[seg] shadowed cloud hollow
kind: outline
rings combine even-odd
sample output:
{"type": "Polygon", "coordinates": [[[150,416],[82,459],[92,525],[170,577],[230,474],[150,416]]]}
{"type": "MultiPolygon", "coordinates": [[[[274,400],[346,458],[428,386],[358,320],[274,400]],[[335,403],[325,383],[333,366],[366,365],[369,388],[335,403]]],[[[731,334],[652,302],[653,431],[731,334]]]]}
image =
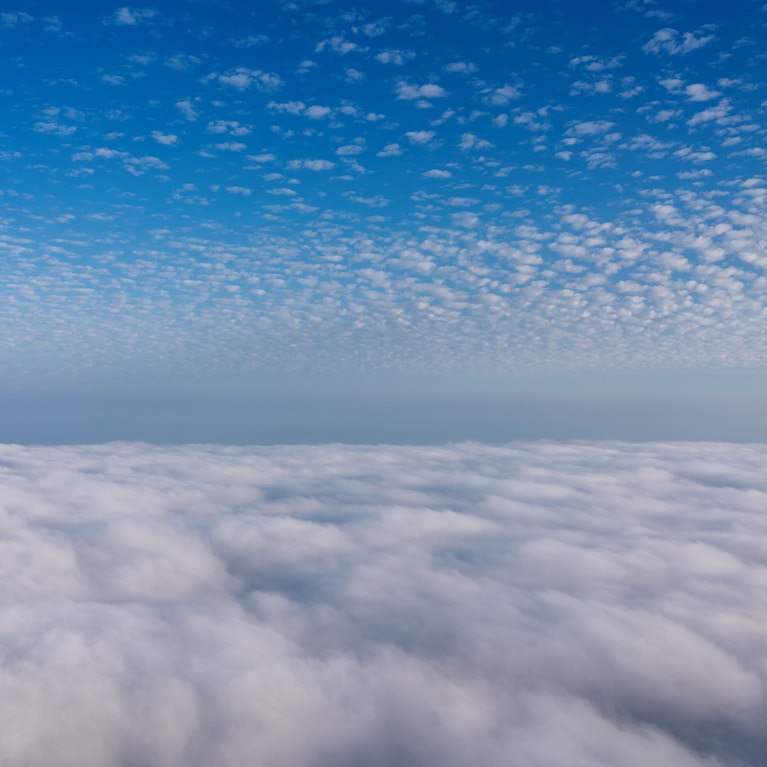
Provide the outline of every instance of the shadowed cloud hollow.
{"type": "Polygon", "coordinates": [[[125,767],[139,765],[309,767],[418,765],[544,767],[609,765],[683,767],[764,764],[767,667],[767,543],[767,447],[708,443],[526,443],[498,447],[468,443],[439,448],[322,446],[281,448],[159,447],[124,443],[95,447],[0,447],[0,748],[6,767],[125,767]]]}

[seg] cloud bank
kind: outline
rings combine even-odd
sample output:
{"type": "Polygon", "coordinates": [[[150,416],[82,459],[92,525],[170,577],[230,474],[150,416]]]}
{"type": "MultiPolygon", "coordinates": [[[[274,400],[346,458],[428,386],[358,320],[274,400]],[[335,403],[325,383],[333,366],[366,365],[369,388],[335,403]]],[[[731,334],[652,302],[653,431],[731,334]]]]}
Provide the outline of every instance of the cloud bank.
{"type": "Polygon", "coordinates": [[[0,752],[6,766],[100,767],[148,765],[305,767],[410,765],[556,767],[607,765],[686,767],[763,764],[767,753],[767,633],[767,446],[702,443],[522,443],[505,447],[468,443],[442,447],[355,447],[338,445],[288,448],[161,447],[117,442],[103,447],[0,447],[0,752]]]}

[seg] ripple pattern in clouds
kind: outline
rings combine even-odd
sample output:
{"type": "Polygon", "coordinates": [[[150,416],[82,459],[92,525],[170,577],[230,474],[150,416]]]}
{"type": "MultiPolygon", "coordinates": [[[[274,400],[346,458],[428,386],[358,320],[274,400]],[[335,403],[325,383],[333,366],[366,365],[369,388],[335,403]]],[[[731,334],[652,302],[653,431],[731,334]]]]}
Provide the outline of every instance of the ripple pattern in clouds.
{"type": "Polygon", "coordinates": [[[588,8],[554,1],[464,4],[443,0],[391,1],[383,8],[304,0],[237,4],[159,0],[148,7],[69,8],[37,0],[29,8],[1,12],[0,108],[9,116],[0,139],[0,165],[7,180],[0,187],[0,389],[64,391],[249,388],[273,375],[306,392],[317,375],[369,389],[367,376],[390,375],[412,390],[423,377],[439,379],[568,375],[571,371],[764,368],[767,363],[766,147],[763,44],[767,10],[753,1],[712,2],[592,0],[588,8]]]}

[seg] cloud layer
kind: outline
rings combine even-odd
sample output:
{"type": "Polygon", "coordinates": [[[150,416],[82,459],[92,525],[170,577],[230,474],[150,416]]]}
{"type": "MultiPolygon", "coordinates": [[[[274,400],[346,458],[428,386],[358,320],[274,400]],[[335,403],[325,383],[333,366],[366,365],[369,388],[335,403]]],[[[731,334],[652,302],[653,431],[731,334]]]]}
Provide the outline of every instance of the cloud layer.
{"type": "Polygon", "coordinates": [[[0,163],[8,182],[0,186],[0,365],[3,390],[155,391],[164,384],[221,391],[277,374],[305,392],[319,373],[343,382],[386,373],[412,383],[420,377],[507,377],[596,370],[764,368],[767,364],[767,291],[764,60],[767,7],[745,0],[721,4],[600,0],[589,15],[577,4],[547,0],[523,11],[514,3],[463,4],[440,0],[390,1],[382,17],[376,5],[280,0],[251,5],[167,2],[84,10],[41,1],[27,11],[0,12],[0,78],[12,85],[0,93],[0,106],[14,116],[0,137],[0,163]]]}
{"type": "Polygon", "coordinates": [[[0,449],[0,751],[7,766],[250,765],[283,767],[431,765],[530,766],[612,765],[686,767],[763,763],[767,748],[763,725],[767,711],[767,590],[767,447],[704,443],[526,443],[497,447],[469,443],[439,448],[326,446],[281,448],[159,447],[128,443],[102,446],[0,449]]]}

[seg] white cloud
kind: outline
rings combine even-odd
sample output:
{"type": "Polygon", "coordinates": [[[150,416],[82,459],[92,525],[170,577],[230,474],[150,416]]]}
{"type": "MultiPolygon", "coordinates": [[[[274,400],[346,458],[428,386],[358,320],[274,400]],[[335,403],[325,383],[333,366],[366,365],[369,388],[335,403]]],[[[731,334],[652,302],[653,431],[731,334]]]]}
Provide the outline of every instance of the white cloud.
{"type": "Polygon", "coordinates": [[[315,46],[315,52],[320,52],[329,49],[336,53],[343,55],[356,51],[366,50],[357,44],[351,41],[347,40],[340,36],[333,36],[333,37],[322,41],[315,46]]]}
{"type": "Polygon", "coordinates": [[[607,79],[593,81],[575,81],[572,85],[571,90],[571,94],[575,95],[581,93],[592,95],[606,94],[611,92],[613,88],[612,80],[607,79]]]}
{"type": "Polygon", "coordinates": [[[39,121],[34,124],[34,131],[42,133],[49,133],[62,136],[67,136],[77,132],[77,126],[62,124],[54,120],[47,120],[45,121],[39,121]]]}
{"type": "Polygon", "coordinates": [[[731,111],[731,107],[730,103],[727,99],[723,99],[717,106],[707,108],[692,116],[687,122],[688,126],[692,126],[708,122],[715,121],[720,125],[724,125],[734,121],[730,115],[731,111]]]}
{"type": "Polygon", "coordinates": [[[571,66],[580,68],[590,72],[601,72],[606,70],[618,68],[622,66],[622,57],[614,57],[607,59],[602,58],[592,55],[585,55],[572,58],[570,62],[571,66]]]}
{"type": "Polygon", "coordinates": [[[179,72],[188,70],[188,69],[201,63],[201,60],[196,56],[189,54],[175,54],[165,58],[164,65],[179,72]]]}
{"type": "Polygon", "coordinates": [[[177,101],[175,105],[188,121],[195,122],[199,117],[199,113],[192,100],[187,99],[177,101]]]}
{"type": "Polygon", "coordinates": [[[9,764],[96,767],[130,764],[202,765],[260,763],[277,765],[356,764],[439,764],[445,767],[590,764],[712,767],[759,764],[767,744],[762,723],[767,712],[765,561],[767,451],[764,447],[714,444],[539,444],[496,446],[466,444],[435,448],[322,446],[285,448],[157,447],[129,444],[50,448],[0,447],[0,575],[2,579],[0,670],[0,751],[9,764]]]}
{"type": "Polygon", "coordinates": [[[249,160],[260,164],[276,160],[276,156],[272,153],[267,152],[256,155],[248,155],[247,158],[249,160]]]}
{"type": "Polygon", "coordinates": [[[0,24],[5,27],[12,27],[18,24],[28,24],[34,21],[34,17],[26,12],[20,11],[18,12],[4,12],[0,13],[0,24]]]}
{"type": "Polygon", "coordinates": [[[707,101],[712,100],[720,96],[720,92],[711,90],[703,84],[699,83],[696,83],[685,86],[685,93],[691,101],[707,101]]]}
{"type": "Polygon", "coordinates": [[[414,59],[415,55],[412,51],[392,50],[385,50],[375,54],[375,59],[384,64],[393,64],[397,66],[403,66],[407,60],[414,59]]]}
{"type": "Polygon", "coordinates": [[[458,226],[464,228],[471,229],[475,227],[479,224],[480,220],[476,214],[466,211],[456,212],[451,214],[451,219],[454,226],[458,226]]]}
{"type": "Polygon", "coordinates": [[[491,91],[487,96],[488,103],[497,106],[503,106],[507,105],[512,101],[518,99],[520,96],[520,90],[516,86],[505,85],[491,91]]]}
{"type": "Polygon", "coordinates": [[[599,120],[597,121],[586,121],[574,122],[568,129],[566,134],[579,137],[585,136],[600,135],[607,133],[614,125],[611,121],[599,120]]]}
{"type": "Polygon", "coordinates": [[[152,18],[157,14],[154,10],[143,8],[120,7],[115,13],[113,19],[114,24],[119,25],[134,26],[145,20],[152,18]]]}
{"type": "Polygon", "coordinates": [[[445,70],[452,73],[470,74],[477,71],[477,66],[472,63],[459,61],[457,62],[451,62],[445,66],[445,70]]]}
{"type": "Polygon", "coordinates": [[[370,197],[365,197],[355,194],[347,195],[348,199],[359,204],[362,204],[372,208],[380,208],[388,206],[391,202],[389,200],[381,195],[377,195],[370,197]]]}
{"type": "Polygon", "coordinates": [[[708,150],[697,151],[690,147],[684,147],[674,152],[674,156],[697,163],[710,161],[716,158],[716,154],[708,150]]]}
{"type": "Polygon", "coordinates": [[[489,142],[476,136],[474,133],[466,133],[462,134],[460,143],[459,145],[462,150],[477,149],[485,149],[489,148],[493,145],[489,142]]]}
{"type": "Polygon", "coordinates": [[[321,119],[327,116],[331,113],[332,109],[326,106],[316,105],[308,106],[303,114],[312,119],[321,119]]]}
{"type": "Polygon", "coordinates": [[[287,167],[290,169],[300,169],[302,168],[314,171],[324,171],[329,170],[336,166],[334,162],[322,159],[299,159],[288,162],[287,167]]]}
{"type": "Polygon", "coordinates": [[[443,98],[448,95],[447,91],[437,84],[431,83],[424,84],[419,86],[400,81],[396,86],[396,90],[397,98],[401,100],[409,100],[439,98],[443,98]]]}
{"type": "Polygon", "coordinates": [[[241,142],[233,142],[222,142],[215,145],[217,149],[225,151],[241,152],[247,149],[247,145],[241,142]]]}
{"type": "Polygon", "coordinates": [[[134,176],[140,176],[151,170],[166,170],[170,167],[159,158],[154,156],[150,156],[134,157],[128,156],[123,159],[125,169],[134,176]]]}
{"type": "Polygon", "coordinates": [[[376,157],[389,157],[401,155],[402,151],[400,145],[396,143],[391,143],[386,145],[383,149],[376,153],[376,157]]]}
{"type": "Polygon", "coordinates": [[[160,131],[154,130],[151,134],[153,139],[158,143],[165,145],[172,145],[176,144],[178,140],[178,136],[175,134],[164,134],[160,131]]]}
{"type": "Polygon", "coordinates": [[[408,139],[412,144],[419,145],[423,145],[429,143],[435,136],[435,131],[410,131],[405,134],[408,139]]]}
{"type": "Polygon", "coordinates": [[[249,196],[252,194],[252,189],[240,186],[229,186],[225,188],[229,193],[238,195],[249,196]]]}
{"type": "Polygon", "coordinates": [[[453,175],[450,171],[442,169],[432,169],[425,171],[422,175],[428,178],[449,178],[453,175]]]}
{"type": "Polygon", "coordinates": [[[336,148],[336,154],[340,156],[352,156],[357,155],[365,151],[364,145],[360,144],[349,144],[336,148]]]}
{"type": "Polygon", "coordinates": [[[306,109],[306,105],[300,101],[291,101],[289,102],[269,102],[268,107],[270,109],[295,115],[303,113],[306,109]]]}
{"type": "Polygon", "coordinates": [[[240,90],[244,90],[253,87],[261,91],[270,92],[280,89],[284,84],[282,79],[278,74],[241,67],[237,67],[223,74],[213,73],[203,78],[204,82],[216,81],[240,90]]]}
{"type": "Polygon", "coordinates": [[[227,133],[234,136],[242,136],[252,134],[252,126],[243,124],[238,121],[230,120],[219,120],[210,121],[206,127],[206,131],[217,134],[227,133]]]}
{"type": "Polygon", "coordinates": [[[348,66],[345,70],[345,76],[347,81],[352,82],[361,82],[366,79],[365,73],[357,69],[348,66]]]}
{"type": "Polygon", "coordinates": [[[670,28],[665,28],[656,32],[650,40],[643,46],[643,50],[647,53],[675,55],[686,54],[705,45],[714,40],[714,34],[701,34],[697,36],[693,33],[687,32],[681,35],[677,30],[670,28]]]}

